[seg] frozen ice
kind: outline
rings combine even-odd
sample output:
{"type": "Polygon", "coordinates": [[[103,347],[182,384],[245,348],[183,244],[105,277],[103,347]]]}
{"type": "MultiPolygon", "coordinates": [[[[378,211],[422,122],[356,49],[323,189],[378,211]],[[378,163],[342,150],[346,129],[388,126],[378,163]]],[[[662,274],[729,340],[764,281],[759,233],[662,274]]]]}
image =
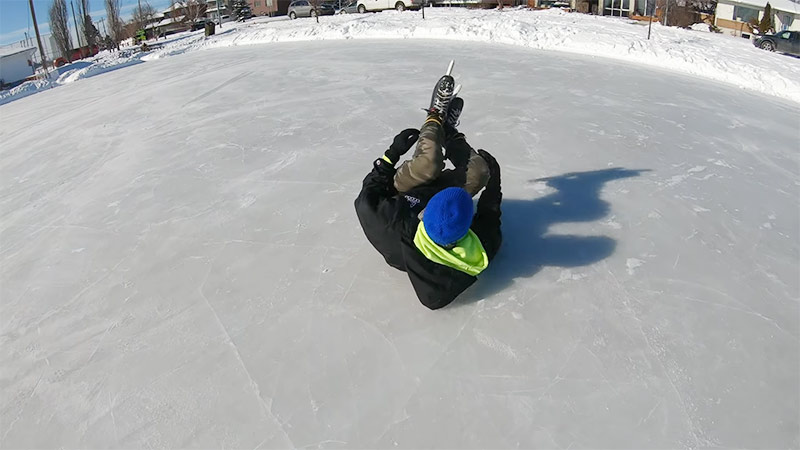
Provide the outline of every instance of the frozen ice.
{"type": "Polygon", "coordinates": [[[0,441],[4,448],[149,447],[257,448],[296,447],[602,448],[797,447],[799,403],[798,212],[798,107],[792,103],[699,79],[607,60],[480,43],[366,40],[288,43],[204,50],[151,61],[61,86],[0,106],[0,298],[0,441]],[[399,130],[420,124],[432,85],[452,58],[465,102],[461,128],[473,146],[491,151],[503,166],[503,249],[477,284],[447,308],[433,312],[420,305],[405,275],[387,266],[362,235],[352,205],[365,175],[399,130]]]}

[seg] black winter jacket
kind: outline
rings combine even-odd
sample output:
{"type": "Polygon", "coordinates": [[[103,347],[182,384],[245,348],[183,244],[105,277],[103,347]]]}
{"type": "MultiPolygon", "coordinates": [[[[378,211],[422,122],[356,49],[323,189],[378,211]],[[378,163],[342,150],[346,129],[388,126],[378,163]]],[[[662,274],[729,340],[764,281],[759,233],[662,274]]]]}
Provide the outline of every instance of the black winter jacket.
{"type": "MultiPolygon", "coordinates": [[[[455,298],[476,281],[476,277],[444,265],[429,260],[415,247],[414,238],[420,221],[419,215],[432,197],[441,190],[452,185],[453,179],[447,176],[440,177],[436,182],[418,187],[404,195],[399,194],[393,186],[394,168],[379,158],[374,164],[374,168],[364,179],[362,189],[354,204],[359,220],[368,240],[383,256],[389,265],[407,273],[421,303],[431,309],[439,309],[452,302],[455,298]]],[[[500,216],[501,193],[498,174],[489,183],[480,198],[471,228],[481,241],[490,261],[494,258],[501,244],[500,216]]]]}

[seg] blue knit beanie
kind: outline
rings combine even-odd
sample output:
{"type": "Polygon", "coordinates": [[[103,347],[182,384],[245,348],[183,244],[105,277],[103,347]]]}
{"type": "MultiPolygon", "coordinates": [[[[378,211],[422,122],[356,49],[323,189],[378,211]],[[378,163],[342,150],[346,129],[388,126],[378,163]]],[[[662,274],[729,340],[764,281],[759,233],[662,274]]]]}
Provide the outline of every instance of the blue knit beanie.
{"type": "Polygon", "coordinates": [[[441,246],[448,246],[463,238],[469,231],[473,217],[473,205],[471,196],[462,188],[456,187],[451,187],[443,190],[433,196],[425,208],[422,221],[427,234],[435,243],[441,246]]]}

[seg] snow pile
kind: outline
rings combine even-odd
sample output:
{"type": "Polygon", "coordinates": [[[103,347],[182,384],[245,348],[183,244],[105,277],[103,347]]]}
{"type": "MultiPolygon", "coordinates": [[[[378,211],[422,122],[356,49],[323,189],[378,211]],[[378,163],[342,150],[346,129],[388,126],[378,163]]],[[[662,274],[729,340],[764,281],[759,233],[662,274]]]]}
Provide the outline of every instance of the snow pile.
{"type": "MultiPolygon", "coordinates": [[[[748,40],[706,32],[698,29],[686,30],[653,24],[652,39],[647,39],[647,24],[624,19],[563,12],[559,10],[532,11],[525,9],[487,10],[469,10],[458,8],[427,8],[424,21],[420,13],[387,11],[379,14],[357,14],[322,17],[319,24],[312,20],[259,19],[243,24],[226,24],[219,34],[206,39],[201,31],[181,34],[150,52],[94,59],[97,67],[80,69],[58,79],[59,85],[122,67],[200,49],[279,42],[343,39],[436,39],[496,43],[609,58],[673,71],[725,83],[752,91],[800,103],[800,61],[757,49],[748,40]]],[[[0,94],[0,104],[10,100],[14,93],[0,94]]]]}
{"type": "Polygon", "coordinates": [[[0,105],[8,103],[48,89],[137,64],[151,60],[182,53],[190,49],[195,48],[198,41],[203,39],[203,35],[195,33],[181,33],[162,43],[153,43],[160,46],[152,52],[140,52],[138,47],[124,48],[119,52],[104,51],[93,57],[80,60],[58,68],[51,72],[51,79],[44,79],[27,82],[9,90],[0,92],[0,105]]]}
{"type": "Polygon", "coordinates": [[[53,88],[56,84],[49,80],[36,80],[27,82],[8,90],[0,91],[0,106],[13,100],[17,100],[47,89],[53,88]]]}
{"type": "Polygon", "coordinates": [[[690,30],[697,31],[706,32],[710,32],[709,25],[710,24],[704,23],[696,23],[690,26],[690,30]]]}
{"type": "Polygon", "coordinates": [[[215,47],[273,42],[331,39],[407,39],[414,38],[490,42],[610,58],[661,68],[723,82],[756,92],[800,102],[800,61],[778,54],[771,54],[755,48],[748,40],[728,36],[654,25],[651,40],[647,39],[647,24],[623,19],[564,12],[560,10],[531,11],[523,9],[505,10],[472,10],[437,8],[427,9],[425,21],[419,13],[400,13],[389,11],[380,14],[336,16],[322,19],[319,25],[309,21],[277,22],[266,25],[243,27],[237,32],[204,41],[200,45],[215,47]]]}
{"type": "Polygon", "coordinates": [[[133,65],[142,63],[142,54],[138,54],[130,56],[107,52],[102,56],[87,64],[74,64],[75,68],[63,72],[57,79],[56,84],[67,84],[82,79],[133,65]]]}

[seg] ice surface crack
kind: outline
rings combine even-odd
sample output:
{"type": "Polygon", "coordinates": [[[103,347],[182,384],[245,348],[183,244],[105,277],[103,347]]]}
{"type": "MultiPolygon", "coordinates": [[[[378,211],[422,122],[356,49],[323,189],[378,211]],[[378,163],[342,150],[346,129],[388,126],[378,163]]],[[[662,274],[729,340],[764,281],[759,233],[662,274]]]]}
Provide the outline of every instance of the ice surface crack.
{"type": "Polygon", "coordinates": [[[203,291],[213,269],[214,261],[210,262],[208,271],[198,289],[199,293],[211,311],[217,322],[222,329],[229,344],[235,356],[245,373],[257,399],[263,413],[266,418],[271,418],[278,426],[288,443],[288,447],[294,448],[295,446],[282,424],[272,412],[270,408],[266,405],[261,395],[259,386],[255,381],[243,360],[237,346],[230,335],[213,306],[203,291]]]}

